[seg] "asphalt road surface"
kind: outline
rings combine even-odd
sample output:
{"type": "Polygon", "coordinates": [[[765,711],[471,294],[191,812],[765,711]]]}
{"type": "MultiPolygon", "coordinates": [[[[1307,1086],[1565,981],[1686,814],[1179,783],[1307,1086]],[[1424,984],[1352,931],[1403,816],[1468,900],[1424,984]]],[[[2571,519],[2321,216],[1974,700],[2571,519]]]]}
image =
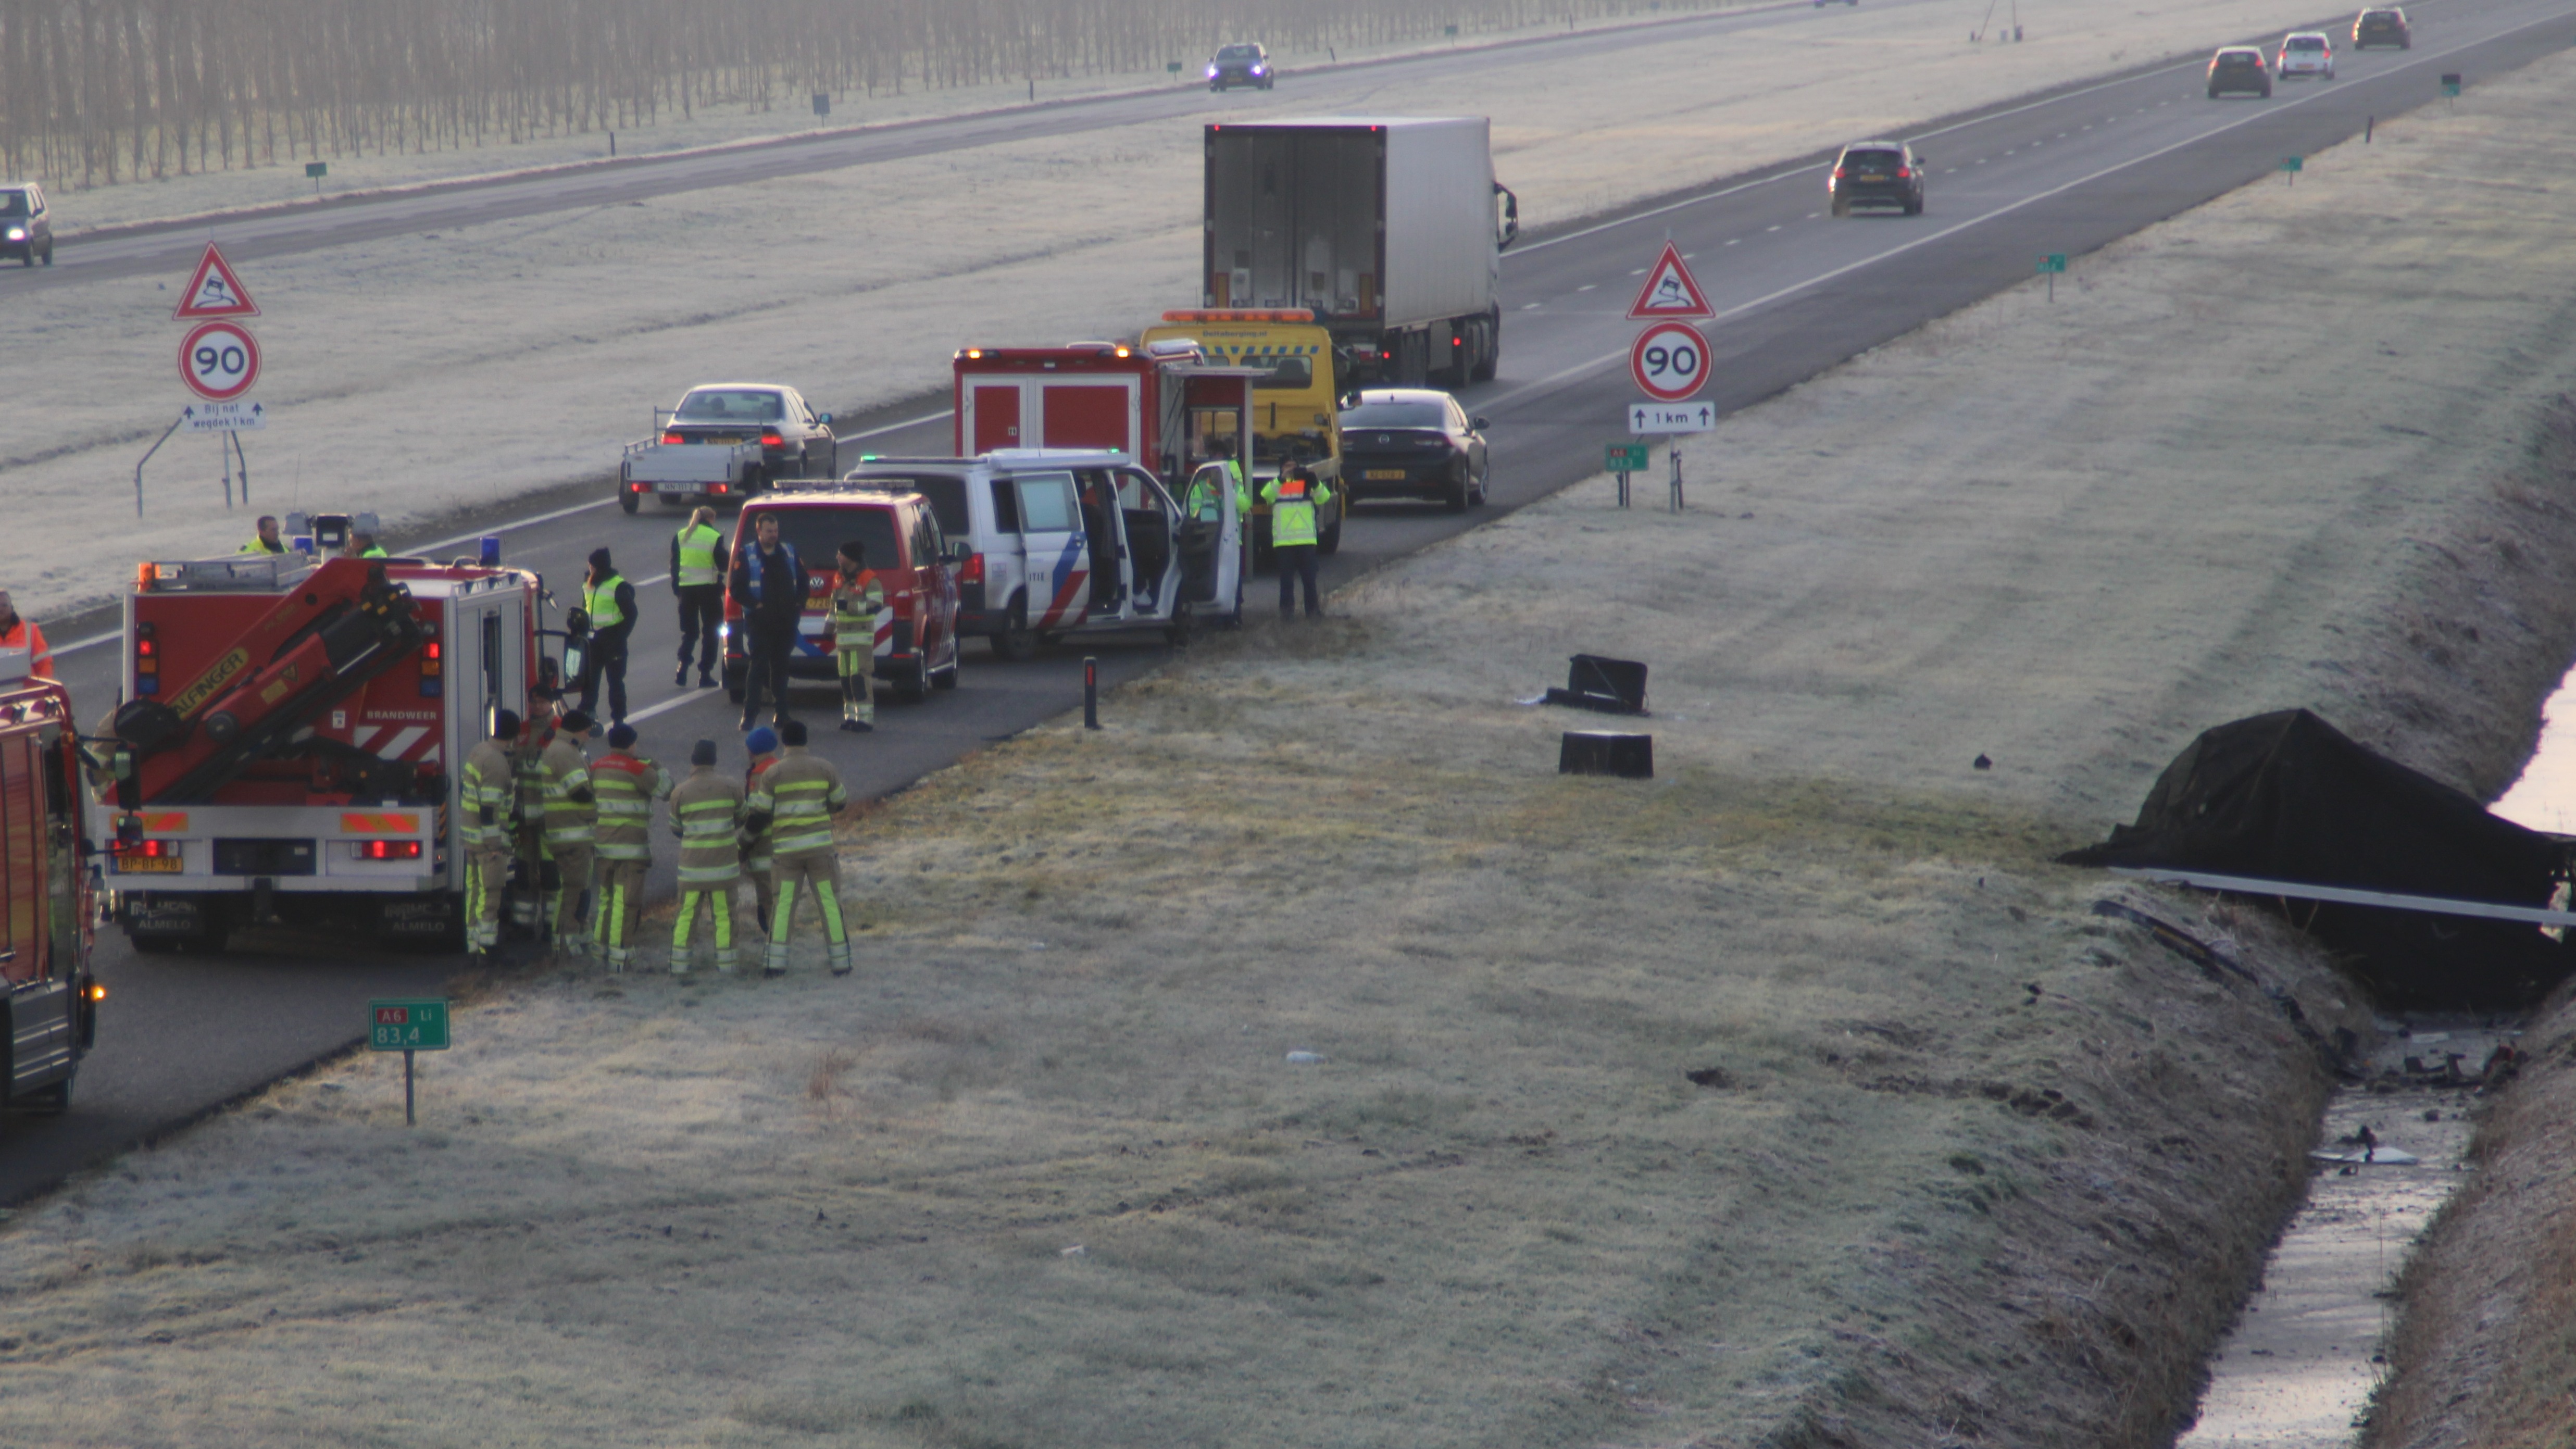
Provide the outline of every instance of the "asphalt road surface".
{"type": "MultiPolygon", "coordinates": [[[[1719,316],[1707,324],[1715,376],[1698,397],[1725,413],[1748,405],[1927,321],[2029,278],[2039,254],[2085,252],[2193,206],[2437,96],[2441,73],[2463,72],[2471,85],[2576,41],[2576,12],[2563,0],[2461,0],[2413,7],[2415,49],[2340,54],[2338,80],[2283,82],[2270,100],[2207,100],[2198,61],[2093,84],[1910,135],[1932,170],[1926,215],[1831,219],[1821,163],[1795,164],[1514,248],[1504,265],[1505,342],[1499,378],[1462,394],[1470,410],[1492,418],[1492,506],[1464,515],[1392,504],[1361,511],[1323,575],[1336,584],[1600,471],[1603,443],[1626,440],[1628,302],[1667,236],[1686,254],[1719,316]]],[[[0,1203],[41,1191],[72,1171],[360,1040],[367,997],[436,989],[453,958],[382,956],[351,962],[325,942],[246,932],[222,958],[134,955],[113,931],[102,939],[98,970],[112,992],[69,1115],[0,1122],[0,1203]]],[[[540,570],[559,595],[569,594],[592,547],[610,546],[647,605],[631,651],[632,715],[648,753],[677,764],[695,737],[717,738],[737,764],[735,710],[720,692],[673,688],[670,671],[677,629],[660,576],[677,513],[621,514],[603,478],[452,525],[449,537],[393,540],[406,553],[465,552],[480,533],[501,533],[508,560],[540,570]]],[[[883,794],[1079,703],[1079,654],[1002,665],[970,645],[961,688],[915,705],[881,703],[876,734],[817,736],[858,793],[883,794]]],[[[921,144],[966,145],[1099,116],[1098,125],[1204,109],[1199,92],[924,124],[921,144]]],[[[85,715],[117,689],[115,650],[94,639],[114,621],[96,616],[48,626],[85,715]]],[[[842,453],[943,453],[950,421],[935,402],[859,421],[842,453]]],[[[1084,645],[1112,685],[1166,658],[1158,635],[1084,645]]],[[[414,198],[392,229],[446,226],[477,190],[414,198]]],[[[193,262],[194,231],[174,250],[94,253],[100,264],[175,271],[193,262]]],[[[1480,64],[1473,53],[1370,68],[1373,87],[1411,65],[1480,64]]],[[[778,165],[861,164],[865,153],[830,161],[783,147],[778,165]]],[[[641,169],[604,173],[602,184],[658,185],[637,175],[706,177],[641,169]]],[[[371,232],[276,237],[279,246],[327,245],[371,232]]],[[[831,718],[828,686],[804,694],[808,719],[831,718]]],[[[1663,506],[1661,452],[1638,506],[1663,506]]],[[[1268,602],[1263,578],[1247,594],[1254,609],[1268,602]]],[[[1566,639],[1566,653],[1615,642],[1566,639]]]]}

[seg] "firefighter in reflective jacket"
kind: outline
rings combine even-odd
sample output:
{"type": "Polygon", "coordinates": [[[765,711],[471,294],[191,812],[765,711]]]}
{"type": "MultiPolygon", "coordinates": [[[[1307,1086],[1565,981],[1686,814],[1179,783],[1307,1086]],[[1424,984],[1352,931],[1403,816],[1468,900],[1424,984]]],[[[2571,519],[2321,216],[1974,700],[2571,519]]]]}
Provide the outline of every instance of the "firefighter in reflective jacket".
{"type": "MultiPolygon", "coordinates": [[[[774,896],[772,881],[773,858],[767,826],[756,829],[746,820],[738,839],[743,869],[753,885],[756,900],[755,921],[764,933],[769,929],[774,896]]],[[[760,776],[778,762],[779,740],[774,728],[762,726],[751,731],[744,740],[750,758],[743,781],[746,795],[756,788],[760,776]]]]}
{"type": "Polygon", "coordinates": [[[1331,490],[1301,465],[1268,482],[1259,493],[1261,501],[1270,505],[1271,539],[1279,579],[1281,616],[1286,618],[1294,615],[1294,585],[1302,578],[1306,617],[1321,616],[1317,590],[1317,511],[1332,500],[1331,490]]]}
{"type": "Polygon", "coordinates": [[[669,795],[674,787],[667,771],[653,761],[630,752],[637,735],[630,725],[618,724],[608,732],[609,752],[591,767],[591,783],[596,805],[595,849],[598,865],[596,929],[609,970],[624,971],[632,962],[635,935],[650,858],[650,820],[653,801],[669,795]]]}
{"type": "Polygon", "coordinates": [[[835,766],[806,752],[807,732],[801,721],[791,720],[779,727],[783,758],[759,776],[748,799],[748,824],[769,830],[774,854],[773,885],[776,895],[767,944],[764,976],[783,976],[788,967],[790,930],[799,884],[811,882],[826,936],[831,971],[836,976],[850,973],[853,960],[839,901],[838,855],[832,838],[833,817],[849,803],[847,793],[835,766]]]}
{"type": "Polygon", "coordinates": [[[738,964],[735,931],[735,889],[741,877],[738,837],[746,800],[743,786],[715,769],[719,753],[713,740],[699,740],[692,749],[690,775],[671,793],[670,830],[681,839],[678,871],[681,899],[675,922],[669,965],[673,975],[687,974],[691,965],[693,927],[702,907],[710,920],[717,972],[734,974],[738,964]]]}
{"type": "Polygon", "coordinates": [[[462,768],[459,804],[459,838],[466,855],[466,916],[468,949],[485,956],[497,950],[502,896],[513,854],[517,793],[514,756],[521,725],[520,717],[507,709],[496,711],[491,737],[475,746],[462,768]]]}
{"type": "Polygon", "coordinates": [[[878,620],[886,605],[884,589],[874,573],[865,567],[863,542],[853,540],[840,544],[829,616],[843,701],[843,731],[866,732],[873,731],[873,659],[878,620]]]}
{"type": "Polygon", "coordinates": [[[592,719],[576,710],[563,716],[540,756],[544,845],[552,866],[552,879],[544,881],[543,912],[557,958],[587,956],[596,949],[582,897],[590,890],[594,860],[595,799],[582,740],[596,729],[592,719]]]}

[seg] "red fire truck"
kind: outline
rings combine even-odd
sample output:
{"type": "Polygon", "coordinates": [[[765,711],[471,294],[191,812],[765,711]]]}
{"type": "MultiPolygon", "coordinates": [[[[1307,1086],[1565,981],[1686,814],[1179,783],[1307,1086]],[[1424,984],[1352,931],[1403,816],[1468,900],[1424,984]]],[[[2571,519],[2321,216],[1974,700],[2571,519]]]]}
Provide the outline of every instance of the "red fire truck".
{"type": "Polygon", "coordinates": [[[288,554],[142,564],[124,606],[124,702],[114,715],[113,783],[92,827],[118,841],[109,858],[112,914],[141,950],[220,949],[231,930],[251,924],[322,925],[366,932],[383,942],[452,945],[461,942],[464,859],[454,834],[455,775],[500,708],[524,713],[541,664],[537,630],[542,583],[533,573],[489,564],[288,554]]]}
{"type": "Polygon", "coordinates": [[[49,1112],[67,1108],[80,1057],[94,1042],[98,1005],[105,993],[89,972],[94,914],[89,838],[84,828],[80,755],[68,692],[53,680],[30,677],[26,649],[0,650],[0,984],[0,1102],[49,1112]]]}
{"type": "MultiPolygon", "coordinates": [[[[955,445],[961,458],[1012,449],[1071,449],[1119,452],[1158,475],[1175,495],[1185,488],[1194,468],[1215,455],[1218,439],[1240,451],[1247,384],[1271,377],[1270,367],[1233,366],[1210,358],[1195,339],[1169,338],[1132,345],[1098,342],[1051,348],[967,348],[954,355],[955,445]]],[[[1318,518],[1319,553],[1333,554],[1339,542],[1344,509],[1338,493],[1318,518]]],[[[1267,506],[1256,505],[1249,530],[1256,555],[1268,550],[1267,506]]],[[[1259,478],[1261,458],[1244,460],[1259,478]]]]}

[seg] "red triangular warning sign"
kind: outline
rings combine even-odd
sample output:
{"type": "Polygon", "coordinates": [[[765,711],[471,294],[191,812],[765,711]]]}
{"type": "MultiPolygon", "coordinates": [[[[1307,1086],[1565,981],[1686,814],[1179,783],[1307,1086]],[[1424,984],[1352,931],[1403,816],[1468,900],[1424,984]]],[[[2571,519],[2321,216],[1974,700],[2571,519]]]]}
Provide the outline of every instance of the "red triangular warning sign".
{"type": "Polygon", "coordinates": [[[257,316],[260,311],[214,243],[210,242],[173,314],[174,320],[187,320],[257,316]]]}
{"type": "Polygon", "coordinates": [[[1643,286],[1627,315],[1632,320],[1651,320],[1713,317],[1716,313],[1707,301],[1674,244],[1668,242],[1655,265],[1648,270],[1643,286]]]}

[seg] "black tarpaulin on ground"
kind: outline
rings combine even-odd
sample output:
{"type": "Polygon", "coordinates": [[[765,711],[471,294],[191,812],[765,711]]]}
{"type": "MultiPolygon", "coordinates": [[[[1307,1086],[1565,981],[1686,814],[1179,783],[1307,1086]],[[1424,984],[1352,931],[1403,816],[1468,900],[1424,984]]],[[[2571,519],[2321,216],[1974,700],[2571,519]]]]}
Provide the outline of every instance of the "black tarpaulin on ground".
{"type": "MultiPolygon", "coordinates": [[[[2203,732],[2161,774],[2133,825],[2115,827],[2108,842],[2060,857],[2068,864],[2182,869],[2530,907],[2547,907],[2566,852],[2557,840],[2497,818],[2468,795],[2366,749],[2305,709],[2241,719],[2203,732]]],[[[2528,925],[2384,908],[2290,901],[2291,918],[2344,957],[2386,1008],[2408,1010],[2509,1008],[2533,1003],[2576,967],[2576,953],[2528,925]]]]}

